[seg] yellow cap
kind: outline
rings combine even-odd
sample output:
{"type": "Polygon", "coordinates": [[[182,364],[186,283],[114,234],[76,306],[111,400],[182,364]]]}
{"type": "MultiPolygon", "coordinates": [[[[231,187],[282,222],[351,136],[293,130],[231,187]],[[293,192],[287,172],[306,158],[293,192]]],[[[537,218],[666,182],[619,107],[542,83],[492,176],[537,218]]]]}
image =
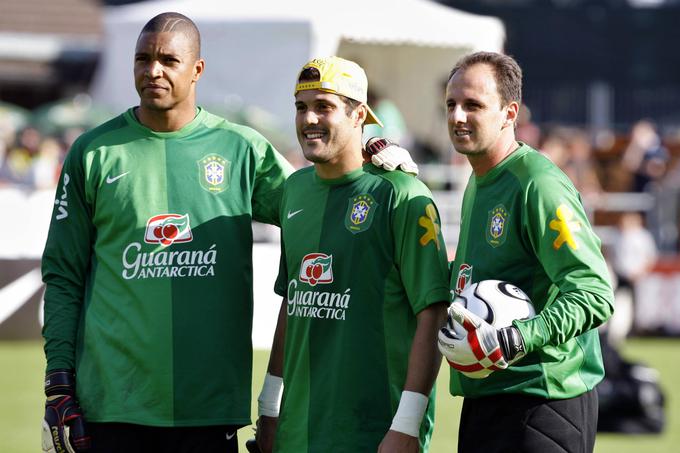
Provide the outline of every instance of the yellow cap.
{"type": "Polygon", "coordinates": [[[357,63],[335,56],[317,58],[312,60],[305,64],[300,72],[308,68],[316,68],[320,74],[320,81],[315,81],[296,83],[295,93],[306,90],[319,90],[347,97],[365,104],[368,113],[365,124],[376,124],[382,127],[382,123],[367,104],[367,96],[368,84],[367,77],[364,70],[357,63]]]}

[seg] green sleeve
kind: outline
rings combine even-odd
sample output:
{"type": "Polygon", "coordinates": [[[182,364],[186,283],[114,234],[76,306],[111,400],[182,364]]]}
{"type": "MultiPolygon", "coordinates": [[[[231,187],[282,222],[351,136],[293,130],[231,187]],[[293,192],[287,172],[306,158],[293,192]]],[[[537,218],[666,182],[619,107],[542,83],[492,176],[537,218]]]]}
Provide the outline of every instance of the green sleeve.
{"type": "Polygon", "coordinates": [[[395,256],[396,264],[410,303],[415,314],[432,304],[449,300],[447,255],[438,211],[427,188],[414,177],[401,174],[395,184],[396,192],[392,222],[395,244],[395,256]]]}
{"type": "Polygon", "coordinates": [[[281,235],[280,248],[280,258],[279,269],[274,289],[275,293],[283,297],[287,297],[287,291],[288,277],[287,264],[285,250],[285,245],[283,239],[283,235],[281,235]]]}
{"type": "Polygon", "coordinates": [[[528,320],[515,322],[525,341],[528,353],[545,345],[556,346],[599,326],[609,318],[613,311],[613,294],[608,279],[607,267],[600,249],[600,240],[594,233],[585,213],[578,193],[568,179],[562,174],[544,174],[532,179],[527,189],[523,216],[525,224],[524,230],[534,251],[551,282],[550,295],[544,309],[535,317],[528,320]]]}
{"type": "Polygon", "coordinates": [[[254,141],[253,145],[257,160],[257,165],[253,195],[252,199],[253,215],[254,220],[269,224],[280,225],[279,214],[280,203],[283,190],[283,184],[288,176],[292,173],[293,169],[289,162],[285,158],[279,154],[269,142],[263,138],[260,140],[254,141]]]}
{"type": "Polygon", "coordinates": [[[75,367],[75,348],[78,325],[86,289],[94,235],[94,228],[91,220],[92,208],[86,198],[85,187],[85,179],[81,152],[77,140],[65,161],[57,189],[48,237],[42,259],[42,273],[46,288],[45,294],[43,335],[45,339],[45,352],[47,360],[47,370],[75,367]]]}
{"type": "MultiPolygon", "coordinates": [[[[275,293],[283,297],[287,297],[288,274],[286,256],[284,239],[283,238],[283,229],[280,232],[280,258],[278,274],[275,282],[274,289],[275,293]]],[[[290,180],[289,180],[283,184],[281,200],[280,204],[281,210],[285,208],[288,191],[287,190],[290,180]]]]}

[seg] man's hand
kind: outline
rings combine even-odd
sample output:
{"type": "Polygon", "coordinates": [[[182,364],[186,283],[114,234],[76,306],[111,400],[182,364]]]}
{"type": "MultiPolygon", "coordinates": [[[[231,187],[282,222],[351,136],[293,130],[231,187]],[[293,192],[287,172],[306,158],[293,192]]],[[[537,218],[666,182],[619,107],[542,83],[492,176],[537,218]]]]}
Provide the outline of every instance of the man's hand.
{"type": "Polygon", "coordinates": [[[459,335],[454,325],[455,321],[449,308],[449,313],[446,327],[441,328],[438,334],[438,348],[451,367],[459,371],[463,374],[471,378],[480,379],[485,378],[495,370],[487,368],[494,364],[485,359],[484,355],[475,353],[472,348],[472,346],[468,341],[467,335],[459,335]],[[478,359],[479,354],[482,358],[478,359]]]}
{"type": "Polygon", "coordinates": [[[258,418],[256,425],[257,426],[255,438],[258,446],[261,453],[271,453],[273,450],[273,445],[278,423],[278,417],[270,417],[262,415],[258,418]]]}
{"type": "Polygon", "coordinates": [[[418,453],[420,448],[419,439],[404,433],[392,430],[389,430],[381,442],[378,448],[378,453],[418,453]]]}
{"type": "Polygon", "coordinates": [[[75,378],[72,370],[56,370],[47,374],[45,381],[45,393],[47,398],[45,408],[45,415],[42,425],[42,448],[44,453],[76,453],[85,452],[90,449],[91,441],[85,430],[85,424],[82,412],[75,398],[75,378]]]}
{"type": "Polygon", "coordinates": [[[467,341],[473,354],[478,361],[486,366],[485,368],[494,370],[507,368],[508,364],[499,345],[497,329],[459,303],[453,303],[449,308],[449,313],[451,317],[467,331],[467,341]]]}
{"type": "Polygon", "coordinates": [[[366,152],[371,156],[371,160],[374,165],[389,171],[393,171],[398,168],[409,174],[418,175],[418,167],[413,160],[409,152],[395,143],[385,138],[373,137],[366,142],[366,152]]]}
{"type": "Polygon", "coordinates": [[[497,329],[459,303],[453,303],[449,308],[449,316],[448,325],[440,330],[438,337],[438,345],[440,350],[452,367],[466,374],[473,373],[470,377],[483,378],[495,370],[504,369],[525,355],[525,347],[523,339],[518,329],[513,326],[497,329]],[[464,328],[467,334],[464,338],[459,338],[454,329],[453,322],[455,322],[464,328]]]}
{"type": "Polygon", "coordinates": [[[255,439],[253,438],[252,438],[247,441],[245,445],[248,452],[251,453],[261,453],[261,451],[255,439]]]}

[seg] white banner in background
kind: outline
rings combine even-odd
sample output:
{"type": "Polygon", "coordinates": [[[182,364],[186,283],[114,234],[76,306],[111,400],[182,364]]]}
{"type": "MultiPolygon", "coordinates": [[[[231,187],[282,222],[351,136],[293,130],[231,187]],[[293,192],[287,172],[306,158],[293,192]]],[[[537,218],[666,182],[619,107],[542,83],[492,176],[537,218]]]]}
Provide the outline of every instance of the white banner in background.
{"type": "Polygon", "coordinates": [[[634,328],[639,331],[664,333],[670,335],[680,335],[680,270],[675,272],[667,273],[653,272],[639,282],[636,287],[635,307],[634,328]]]}

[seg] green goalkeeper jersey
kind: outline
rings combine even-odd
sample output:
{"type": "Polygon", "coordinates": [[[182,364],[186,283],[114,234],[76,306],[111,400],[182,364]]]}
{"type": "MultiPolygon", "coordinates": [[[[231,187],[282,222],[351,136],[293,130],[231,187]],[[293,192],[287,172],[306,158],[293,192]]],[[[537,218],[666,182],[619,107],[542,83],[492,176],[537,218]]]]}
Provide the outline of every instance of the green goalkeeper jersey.
{"type": "MultiPolygon", "coordinates": [[[[448,300],[447,260],[437,212],[428,189],[417,179],[399,171],[387,173],[369,164],[336,180],[321,180],[312,167],[295,172],[286,183],[282,205],[282,257],[275,291],[287,300],[287,326],[284,357],[284,390],[275,449],[278,453],[324,452],[374,452],[389,428],[397,408],[407,373],[409,354],[416,326],[416,314],[431,304],[448,300]]],[[[426,452],[433,424],[434,400],[431,394],[429,407],[421,427],[421,445],[426,452]]]]}
{"type": "Polygon", "coordinates": [[[474,397],[502,393],[521,393],[556,399],[575,397],[594,388],[604,375],[601,353],[596,327],[608,319],[613,310],[613,296],[606,265],[600,250],[600,241],[593,232],[585,213],[578,193],[569,179],[551,161],[528,146],[523,145],[482,177],[471,176],[463,198],[460,238],[451,271],[451,287],[458,293],[468,284],[488,279],[506,280],[518,286],[530,296],[537,313],[533,319],[513,322],[522,334],[528,354],[509,369],[495,372],[485,379],[470,379],[451,368],[450,390],[452,394],[474,397]]]}
{"type": "Polygon", "coordinates": [[[49,234],[43,257],[43,278],[46,284],[44,337],[48,369],[76,368],[77,395],[88,422],[123,422],[156,426],[190,426],[250,423],[252,358],[251,336],[252,314],[252,219],[277,225],[284,180],[292,168],[261,135],[251,129],[228,122],[199,108],[196,118],[177,132],[155,132],[138,123],[132,109],[78,138],[66,158],[57,191],[49,234]]]}

